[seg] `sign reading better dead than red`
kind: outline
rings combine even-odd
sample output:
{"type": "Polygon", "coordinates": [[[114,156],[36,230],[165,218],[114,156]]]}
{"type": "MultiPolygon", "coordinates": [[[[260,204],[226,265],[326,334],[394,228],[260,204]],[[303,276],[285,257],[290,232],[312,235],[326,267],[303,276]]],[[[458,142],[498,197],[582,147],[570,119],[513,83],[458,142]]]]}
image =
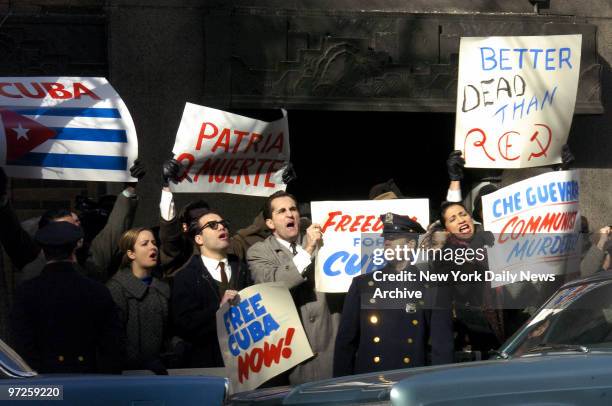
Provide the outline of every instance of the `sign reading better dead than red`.
{"type": "Polygon", "coordinates": [[[207,107],[186,103],[173,150],[174,156],[185,169],[178,184],[170,186],[174,192],[211,192],[240,194],[258,196],[267,196],[279,190],[285,190],[286,186],[282,181],[282,174],[289,161],[290,149],[287,116],[284,110],[282,119],[270,123],[207,107]]]}
{"type": "Polygon", "coordinates": [[[561,162],[561,147],[566,143],[574,112],[580,68],[581,50],[581,35],[554,35],[550,36],[476,37],[461,38],[460,46],[455,138],[455,149],[462,150],[467,167],[498,168],[519,168],[549,165],[561,162]]]}

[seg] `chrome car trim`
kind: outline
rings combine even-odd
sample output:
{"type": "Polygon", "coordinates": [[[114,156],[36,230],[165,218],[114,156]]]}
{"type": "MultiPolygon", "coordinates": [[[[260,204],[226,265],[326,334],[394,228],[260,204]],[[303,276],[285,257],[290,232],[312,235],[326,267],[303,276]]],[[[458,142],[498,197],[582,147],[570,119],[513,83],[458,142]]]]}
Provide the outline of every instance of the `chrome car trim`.
{"type": "Polygon", "coordinates": [[[0,339],[0,371],[9,377],[14,378],[29,378],[37,375],[37,372],[31,369],[23,359],[9,346],[0,339]]]}

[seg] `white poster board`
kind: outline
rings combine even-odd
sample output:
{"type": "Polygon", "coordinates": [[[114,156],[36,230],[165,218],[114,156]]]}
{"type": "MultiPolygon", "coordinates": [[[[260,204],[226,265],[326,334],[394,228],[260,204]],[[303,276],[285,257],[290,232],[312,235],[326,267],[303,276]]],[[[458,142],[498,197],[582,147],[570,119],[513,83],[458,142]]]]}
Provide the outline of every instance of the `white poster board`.
{"type": "Polygon", "coordinates": [[[333,201],[311,202],[312,222],[321,225],[323,233],[323,245],[319,250],[316,258],[315,269],[316,290],[322,292],[347,292],[354,276],[382,268],[373,263],[372,253],[375,248],[383,248],[384,241],[381,235],[384,226],[379,216],[389,212],[410,217],[426,229],[429,223],[429,199],[395,199],[389,200],[342,201],[333,201]]]}
{"type": "Polygon", "coordinates": [[[186,170],[182,175],[180,183],[170,185],[173,192],[205,192],[228,193],[258,196],[268,196],[277,191],[286,189],[286,185],[282,182],[282,175],[289,161],[290,152],[287,113],[283,110],[283,119],[271,122],[266,122],[211,108],[190,103],[186,103],[173,148],[174,158],[179,161],[186,170]]]}
{"type": "Polygon", "coordinates": [[[577,171],[557,171],[547,173],[519,182],[483,197],[482,201],[484,225],[485,230],[492,232],[495,237],[494,247],[488,249],[489,270],[498,275],[497,280],[492,282],[493,287],[513,282],[529,280],[533,282],[551,282],[555,280],[554,276],[563,273],[567,270],[578,270],[581,253],[579,199],[579,183],[577,171]],[[509,275],[517,275],[513,280],[509,275]]]}
{"type": "Polygon", "coordinates": [[[496,168],[521,168],[547,165],[559,163],[562,145],[566,143],[574,112],[580,68],[581,48],[581,34],[572,35],[499,37],[461,37],[460,47],[455,136],[455,149],[462,150],[467,167],[496,168]]]}
{"type": "Polygon", "coordinates": [[[266,381],[313,356],[312,352],[291,295],[283,283],[274,282],[254,285],[246,288],[239,292],[240,301],[235,307],[226,302],[216,313],[217,334],[228,378],[230,379],[232,392],[239,392],[254,389],[266,381]]]}

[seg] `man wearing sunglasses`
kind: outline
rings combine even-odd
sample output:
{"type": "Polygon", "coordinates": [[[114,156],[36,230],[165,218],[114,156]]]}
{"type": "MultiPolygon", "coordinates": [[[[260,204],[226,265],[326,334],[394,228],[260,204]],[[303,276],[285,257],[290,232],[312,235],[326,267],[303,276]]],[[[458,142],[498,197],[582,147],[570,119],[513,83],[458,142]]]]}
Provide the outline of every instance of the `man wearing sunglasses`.
{"type": "Polygon", "coordinates": [[[187,367],[195,368],[204,367],[223,367],[224,365],[217,338],[215,314],[221,305],[234,299],[237,295],[238,291],[250,285],[250,275],[247,265],[236,256],[227,254],[230,243],[229,222],[210,209],[202,208],[194,210],[193,218],[188,228],[188,233],[198,252],[176,274],[174,279],[171,303],[173,321],[180,336],[191,345],[191,353],[187,355],[188,363],[187,367]]]}

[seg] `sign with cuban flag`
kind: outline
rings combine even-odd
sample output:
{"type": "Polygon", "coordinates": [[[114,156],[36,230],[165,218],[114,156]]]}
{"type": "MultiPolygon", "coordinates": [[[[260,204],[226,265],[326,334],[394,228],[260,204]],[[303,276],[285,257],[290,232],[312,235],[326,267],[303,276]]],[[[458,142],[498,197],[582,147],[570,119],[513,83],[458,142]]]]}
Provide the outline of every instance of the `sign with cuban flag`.
{"type": "Polygon", "coordinates": [[[135,128],[128,110],[121,98],[105,78],[75,77],[1,77],[0,82],[0,163],[10,177],[25,178],[121,182],[136,181],[128,173],[138,153],[138,146],[135,128]]]}

